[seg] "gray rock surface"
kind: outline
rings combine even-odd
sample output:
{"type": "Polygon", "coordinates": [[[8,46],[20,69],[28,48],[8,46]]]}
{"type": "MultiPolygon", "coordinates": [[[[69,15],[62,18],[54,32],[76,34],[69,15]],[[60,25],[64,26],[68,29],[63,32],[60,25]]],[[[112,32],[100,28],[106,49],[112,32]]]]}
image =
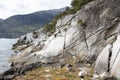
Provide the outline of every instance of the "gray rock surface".
{"type": "Polygon", "coordinates": [[[111,74],[120,79],[120,34],[117,39],[113,45],[112,52],[111,63],[110,61],[111,65],[110,63],[111,68],[110,66],[111,70],[111,74]]]}
{"type": "Polygon", "coordinates": [[[119,41],[120,41],[118,36],[118,41],[117,38],[118,34],[119,36],[120,28],[120,0],[95,0],[85,5],[75,14],[65,16],[58,20],[56,26],[56,32],[50,36],[49,36],[41,29],[32,33],[29,33],[21,37],[18,41],[19,42],[14,45],[13,49],[18,50],[21,52],[17,55],[11,58],[10,61],[16,63],[16,64],[21,63],[29,64],[39,62],[46,63],[58,63],[62,65],[69,63],[74,64],[80,63],[80,62],[93,64],[96,60],[96,65],[95,67],[99,69],[103,72],[107,72],[109,54],[109,50],[111,50],[113,55],[110,59],[111,61],[111,75],[116,76],[118,79],[119,72],[119,41]],[[118,58],[114,61],[116,55],[118,58]],[[79,23],[79,21],[81,21],[84,23],[79,23]],[[63,30],[67,28],[67,31],[63,30]],[[34,36],[38,35],[37,36],[37,37],[34,36]],[[112,46],[112,51],[111,49],[112,46]],[[116,47],[118,48],[113,48],[116,47]],[[101,63],[102,65],[99,64],[101,63]]]}
{"type": "Polygon", "coordinates": [[[108,72],[108,66],[109,62],[108,64],[109,60],[109,55],[112,48],[112,45],[108,44],[99,55],[96,61],[95,69],[96,69],[99,74],[106,73],[108,72]]]}
{"type": "Polygon", "coordinates": [[[120,34],[117,38],[117,39],[111,46],[110,44],[105,47],[98,57],[96,61],[96,66],[95,67],[98,72],[102,73],[106,72],[107,74],[108,72],[107,71],[109,68],[110,72],[109,74],[110,74],[118,78],[119,80],[120,78],[120,74],[119,76],[120,72],[120,63],[119,65],[120,61],[120,34]],[[111,53],[110,59],[109,57],[110,51],[111,53]],[[110,67],[108,67],[109,64],[110,67]],[[108,60],[109,59],[111,60],[108,60]]]}

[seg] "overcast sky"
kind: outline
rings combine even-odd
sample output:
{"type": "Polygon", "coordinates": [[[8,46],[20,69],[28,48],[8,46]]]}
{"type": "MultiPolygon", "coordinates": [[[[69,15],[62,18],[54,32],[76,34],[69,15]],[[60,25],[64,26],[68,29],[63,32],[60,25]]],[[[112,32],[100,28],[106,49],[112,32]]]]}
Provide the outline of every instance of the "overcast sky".
{"type": "Polygon", "coordinates": [[[20,14],[26,14],[38,11],[52,9],[57,9],[67,6],[69,6],[71,2],[71,0],[0,0],[0,18],[5,19],[13,15],[20,14]]]}

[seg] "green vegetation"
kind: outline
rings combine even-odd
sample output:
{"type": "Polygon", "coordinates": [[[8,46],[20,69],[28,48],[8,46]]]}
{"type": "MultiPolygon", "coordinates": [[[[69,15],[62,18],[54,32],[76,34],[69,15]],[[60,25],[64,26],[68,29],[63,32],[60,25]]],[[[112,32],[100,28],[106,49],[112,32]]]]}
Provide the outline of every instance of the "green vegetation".
{"type": "Polygon", "coordinates": [[[65,14],[66,11],[65,11],[63,12],[62,12],[55,17],[51,22],[51,23],[45,25],[44,31],[46,32],[50,32],[52,35],[56,30],[55,25],[56,27],[57,20],[64,16],[65,16],[66,12],[65,14]]]}
{"type": "Polygon", "coordinates": [[[57,20],[55,19],[50,23],[45,25],[44,31],[46,32],[50,32],[52,34],[56,31],[55,24],[56,26],[57,20]]]}
{"type": "Polygon", "coordinates": [[[72,11],[76,12],[85,4],[91,1],[94,1],[92,0],[72,0],[71,7],[72,5],[72,11]]]}
{"type": "Polygon", "coordinates": [[[77,76],[78,72],[79,71],[71,72],[66,68],[37,68],[37,69],[27,72],[25,75],[21,76],[14,77],[16,78],[12,80],[79,80],[81,79],[77,76]]]}
{"type": "Polygon", "coordinates": [[[59,9],[57,10],[58,9],[54,10],[41,11],[30,14],[22,15],[18,15],[12,16],[4,20],[0,20],[0,37],[3,38],[15,38],[20,37],[20,36],[30,32],[32,32],[42,27],[47,23],[51,22],[54,18],[54,17],[60,13],[61,12],[62,12],[64,11],[59,9]]]}
{"type": "Polygon", "coordinates": [[[80,25],[85,27],[86,25],[86,23],[82,20],[78,20],[78,24],[80,24],[80,25]]]}
{"type": "Polygon", "coordinates": [[[66,28],[63,29],[66,33],[68,29],[66,28]]]}
{"type": "Polygon", "coordinates": [[[73,14],[77,12],[79,10],[80,10],[81,7],[87,3],[91,1],[94,1],[92,0],[72,0],[71,5],[71,7],[67,7],[66,10],[58,15],[56,16],[60,18],[61,18],[61,17],[69,14],[73,14]]]}
{"type": "MultiPolygon", "coordinates": [[[[52,35],[54,33],[56,29],[55,30],[55,26],[56,24],[58,19],[63,18],[61,17],[65,16],[69,14],[73,14],[77,12],[83,5],[91,1],[94,1],[92,0],[72,0],[71,5],[71,7],[67,7],[65,11],[57,15],[50,24],[46,24],[46,25],[44,29],[45,32],[50,32],[52,35]]],[[[81,26],[85,26],[86,24],[81,20],[77,22],[81,24],[81,26]]]]}
{"type": "Polygon", "coordinates": [[[64,16],[70,14],[74,14],[75,13],[79,10],[80,10],[82,6],[91,1],[94,1],[92,0],[72,0],[71,5],[71,7],[67,7],[65,11],[59,15],[64,16]]]}

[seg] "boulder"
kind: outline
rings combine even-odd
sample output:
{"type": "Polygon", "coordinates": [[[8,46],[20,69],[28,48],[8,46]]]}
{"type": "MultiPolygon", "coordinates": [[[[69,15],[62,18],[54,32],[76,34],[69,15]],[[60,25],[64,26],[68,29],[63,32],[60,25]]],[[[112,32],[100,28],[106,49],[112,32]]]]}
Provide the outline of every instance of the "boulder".
{"type": "Polygon", "coordinates": [[[79,77],[84,79],[85,77],[89,75],[90,71],[90,69],[88,68],[79,68],[80,72],[78,74],[79,77]]]}
{"type": "Polygon", "coordinates": [[[14,74],[12,75],[8,75],[4,76],[4,80],[13,80],[15,76],[14,74]]]}
{"type": "Polygon", "coordinates": [[[96,63],[95,67],[96,71],[100,74],[104,73],[108,73],[115,77],[119,79],[120,79],[120,75],[119,77],[120,71],[120,63],[119,65],[120,61],[120,35],[118,35],[117,39],[113,44],[113,45],[108,44],[103,50],[98,57],[96,61],[96,63]],[[110,71],[108,72],[108,67],[110,71]],[[109,56],[110,54],[111,52],[111,56],[109,56]],[[109,64],[109,68],[108,66],[109,64]]]}
{"type": "Polygon", "coordinates": [[[6,71],[0,74],[0,80],[12,80],[15,76],[15,72],[16,74],[15,68],[11,68],[6,71]]]}
{"type": "Polygon", "coordinates": [[[112,45],[108,44],[99,55],[97,58],[95,65],[95,71],[96,69],[99,74],[105,73],[108,73],[108,61],[110,52],[112,48],[112,45]]]}
{"type": "Polygon", "coordinates": [[[120,34],[117,38],[117,39],[113,45],[112,51],[111,64],[110,63],[111,69],[111,74],[116,77],[120,79],[120,34]]]}

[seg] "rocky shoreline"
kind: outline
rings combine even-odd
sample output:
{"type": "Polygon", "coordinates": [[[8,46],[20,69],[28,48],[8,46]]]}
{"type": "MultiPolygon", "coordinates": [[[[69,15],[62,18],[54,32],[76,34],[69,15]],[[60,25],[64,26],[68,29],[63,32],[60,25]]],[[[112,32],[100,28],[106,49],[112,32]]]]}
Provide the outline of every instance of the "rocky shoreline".
{"type": "Polygon", "coordinates": [[[43,67],[46,68],[60,68],[60,69],[64,67],[70,70],[71,71],[73,66],[70,64],[62,65],[64,64],[54,63],[45,63],[37,62],[39,63],[34,63],[26,65],[17,65],[13,66],[13,63],[11,67],[11,68],[6,71],[2,73],[0,73],[0,80],[13,80],[16,76],[25,75],[26,72],[39,68],[43,67]]]}
{"type": "MultiPolygon", "coordinates": [[[[4,72],[0,74],[0,80],[17,80],[15,78],[18,76],[22,76],[26,75],[26,72],[30,72],[39,68],[44,68],[48,69],[46,68],[57,69],[61,69],[62,71],[63,68],[68,70],[69,73],[74,72],[78,72],[77,79],[81,79],[87,77],[88,80],[117,80],[115,77],[111,76],[106,76],[106,77],[102,75],[99,75],[99,78],[97,74],[95,75],[97,76],[93,75],[93,72],[91,68],[89,67],[91,67],[90,64],[86,65],[86,67],[82,67],[82,65],[80,69],[79,67],[81,66],[77,67],[75,67],[75,66],[70,64],[62,65],[58,63],[52,63],[54,64],[50,63],[46,64],[45,62],[45,64],[40,62],[39,63],[35,63],[27,65],[19,66],[20,67],[16,66],[12,66],[11,68],[4,72]]],[[[82,63],[79,64],[84,65],[82,63]]],[[[17,79],[20,80],[22,79],[17,79]]]]}
{"type": "MultiPolygon", "coordinates": [[[[49,32],[45,32],[44,29],[40,29],[31,33],[29,33],[20,37],[20,38],[16,44],[14,44],[13,48],[14,50],[18,50],[19,52],[17,55],[10,58],[10,62],[13,62],[18,70],[17,69],[15,73],[13,70],[13,73],[20,74],[25,74],[23,73],[30,70],[41,66],[46,67],[61,67],[59,68],[65,67],[70,68],[70,64],[75,69],[80,69],[79,73],[78,73],[80,78],[90,78],[87,80],[113,80],[120,79],[120,49],[120,9],[120,0],[93,0],[93,1],[83,6],[77,13],[64,16],[58,20],[57,21],[56,26],[55,24],[56,31],[52,34],[49,32]],[[112,78],[115,77],[114,79],[112,78]]],[[[3,73],[3,77],[5,76],[3,73]]],[[[9,74],[9,69],[8,72],[9,74]]]]}
{"type": "Polygon", "coordinates": [[[40,63],[32,63],[34,64],[25,65],[21,65],[17,66],[19,65],[13,66],[11,66],[11,68],[4,72],[0,74],[0,80],[11,80],[15,78],[17,76],[21,75],[25,75],[25,72],[30,71],[36,68],[41,67],[42,64],[40,63]]]}

